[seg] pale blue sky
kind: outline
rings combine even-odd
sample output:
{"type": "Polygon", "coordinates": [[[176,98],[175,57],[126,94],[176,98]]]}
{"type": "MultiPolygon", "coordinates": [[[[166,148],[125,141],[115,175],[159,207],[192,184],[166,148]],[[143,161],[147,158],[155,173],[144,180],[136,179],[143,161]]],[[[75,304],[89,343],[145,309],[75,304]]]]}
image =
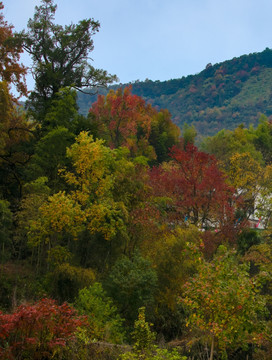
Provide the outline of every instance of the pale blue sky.
{"type": "MultiPolygon", "coordinates": [[[[90,56],[94,59],[93,66],[107,70],[110,74],[116,74],[122,83],[149,78],[153,80],[167,80],[197,73],[204,69],[207,63],[213,64],[249,53],[262,51],[267,47],[272,48],[272,37],[271,24],[272,0],[139,0],[56,0],[58,7],[56,14],[56,22],[62,24],[76,23],[81,19],[90,17],[100,21],[101,27],[99,33],[94,36],[94,50],[90,56]]],[[[33,16],[35,6],[41,3],[37,0],[3,0],[5,17],[8,22],[13,24],[18,31],[26,27],[28,19],[33,16]]],[[[34,84],[29,80],[29,88],[34,84]]]]}

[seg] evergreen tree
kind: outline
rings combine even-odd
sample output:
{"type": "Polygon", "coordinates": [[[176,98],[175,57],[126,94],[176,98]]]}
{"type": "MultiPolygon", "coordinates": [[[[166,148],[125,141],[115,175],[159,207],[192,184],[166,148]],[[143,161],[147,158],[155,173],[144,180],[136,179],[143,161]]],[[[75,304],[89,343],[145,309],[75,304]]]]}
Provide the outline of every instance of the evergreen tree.
{"type": "Polygon", "coordinates": [[[41,6],[36,6],[34,16],[28,23],[28,31],[23,31],[17,34],[17,39],[19,39],[25,51],[31,55],[33,63],[32,73],[34,74],[35,82],[35,90],[31,93],[28,106],[38,120],[42,121],[45,114],[56,94],[62,88],[72,85],[75,89],[80,90],[85,87],[92,88],[96,86],[105,86],[107,83],[115,81],[117,77],[109,75],[106,71],[102,70],[96,69],[88,63],[89,55],[94,49],[92,37],[99,31],[100,24],[92,18],[82,20],[77,24],[71,24],[64,27],[54,23],[54,18],[57,7],[52,0],[41,0],[41,6]]]}

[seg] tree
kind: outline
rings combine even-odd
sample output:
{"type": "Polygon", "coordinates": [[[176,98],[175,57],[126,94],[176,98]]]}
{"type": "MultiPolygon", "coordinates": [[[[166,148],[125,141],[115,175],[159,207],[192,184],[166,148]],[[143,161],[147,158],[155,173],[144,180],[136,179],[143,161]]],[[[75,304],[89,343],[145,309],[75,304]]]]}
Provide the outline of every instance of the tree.
{"type": "Polygon", "coordinates": [[[100,283],[95,283],[91,286],[80,290],[77,298],[75,302],[75,305],[81,315],[86,315],[88,318],[89,328],[90,334],[93,339],[108,341],[115,343],[122,343],[125,335],[122,326],[123,321],[117,311],[117,309],[111,298],[107,296],[100,283]]]}
{"type": "Polygon", "coordinates": [[[120,88],[116,92],[111,89],[106,97],[101,95],[98,98],[97,102],[93,104],[89,112],[89,117],[94,128],[97,128],[97,135],[101,138],[106,140],[108,145],[112,148],[117,148],[121,146],[126,146],[134,156],[143,155],[153,158],[155,156],[153,147],[149,146],[148,140],[151,130],[151,125],[152,117],[155,113],[155,110],[140,97],[131,94],[131,88],[125,88],[124,91],[120,88]]]}
{"type": "Polygon", "coordinates": [[[240,126],[233,130],[234,131],[224,129],[220,131],[215,135],[211,137],[207,137],[202,143],[201,147],[204,151],[214,155],[217,159],[220,165],[221,169],[228,171],[230,159],[233,154],[238,153],[249,153],[252,158],[262,164],[263,160],[262,153],[256,147],[254,143],[256,137],[255,133],[254,128],[246,129],[242,126],[240,126]]]}
{"type": "Polygon", "coordinates": [[[150,160],[155,160],[157,157],[159,161],[165,160],[167,156],[168,150],[173,144],[177,143],[180,132],[176,125],[171,122],[170,115],[167,110],[158,111],[140,97],[131,93],[131,86],[124,89],[110,90],[107,96],[100,95],[89,111],[89,117],[94,134],[98,137],[104,139],[110,148],[116,148],[123,146],[128,148],[132,156],[145,156],[150,160]]]}
{"type": "Polygon", "coordinates": [[[102,241],[106,241],[116,239],[117,235],[121,239],[126,236],[127,211],[123,202],[114,199],[113,192],[115,179],[116,169],[119,169],[118,164],[119,160],[116,151],[104,146],[102,140],[93,140],[92,136],[83,131],[76,139],[76,141],[71,147],[67,149],[67,155],[72,164],[70,170],[64,169],[61,174],[65,181],[68,189],[67,192],[61,191],[49,197],[40,207],[38,212],[38,216],[28,220],[28,228],[29,244],[35,247],[51,248],[62,243],[71,243],[70,239],[77,240],[85,231],[89,234],[87,242],[92,235],[99,235],[102,241]]]}
{"type": "Polygon", "coordinates": [[[9,84],[4,81],[0,83],[0,175],[0,185],[5,198],[15,199],[15,197],[20,198],[22,194],[23,173],[25,166],[30,160],[32,150],[30,147],[34,138],[35,128],[35,123],[32,121],[28,121],[24,112],[14,105],[13,99],[9,91],[9,84]]]}
{"type": "Polygon", "coordinates": [[[142,251],[151,262],[157,273],[160,280],[158,295],[157,297],[160,303],[166,304],[170,309],[174,309],[176,305],[175,294],[179,292],[185,282],[196,270],[200,253],[199,249],[203,246],[201,239],[201,233],[196,227],[192,226],[186,228],[180,228],[178,227],[173,230],[166,232],[158,237],[154,243],[153,239],[152,247],[150,242],[142,245],[142,251]]]}
{"type": "Polygon", "coordinates": [[[69,87],[64,88],[60,88],[58,92],[55,94],[50,106],[45,116],[43,124],[44,130],[48,131],[52,130],[57,127],[64,127],[68,129],[74,133],[80,125],[81,121],[86,120],[83,116],[78,113],[77,98],[77,94],[76,90],[69,87]]]}
{"type": "Polygon", "coordinates": [[[237,198],[242,196],[243,200],[243,205],[244,215],[247,218],[255,212],[257,205],[257,200],[260,195],[260,186],[261,180],[264,175],[264,171],[260,165],[260,163],[252,158],[252,156],[247,151],[243,153],[235,153],[230,157],[229,162],[229,167],[227,172],[228,178],[228,183],[236,189],[237,194],[237,198]]]}
{"type": "Polygon", "coordinates": [[[183,335],[185,327],[185,320],[184,307],[176,301],[176,294],[181,292],[184,284],[196,271],[199,263],[199,259],[202,255],[203,243],[201,239],[202,232],[194,226],[182,227],[177,227],[171,230],[164,226],[164,233],[162,230],[157,234],[153,232],[150,237],[149,241],[140,244],[142,253],[149,259],[154,269],[156,270],[159,281],[158,291],[156,297],[156,315],[153,320],[154,328],[159,334],[163,336],[166,341],[170,341],[183,335]]]}
{"type": "Polygon", "coordinates": [[[25,81],[25,77],[27,70],[23,65],[19,63],[20,57],[23,50],[21,45],[16,39],[13,33],[13,26],[8,24],[4,19],[2,11],[4,7],[2,2],[0,2],[0,95],[0,176],[1,180],[0,183],[1,193],[5,198],[14,199],[14,197],[21,195],[22,181],[22,171],[24,166],[29,159],[29,155],[24,146],[30,139],[34,125],[27,122],[23,113],[15,105],[18,101],[11,92],[11,85],[15,88],[19,95],[27,95],[27,90],[25,81]]]}
{"type": "Polygon", "coordinates": [[[195,139],[197,135],[197,132],[194,126],[194,125],[189,126],[186,122],[183,126],[182,132],[182,136],[183,140],[184,150],[185,150],[188,144],[193,144],[195,143],[195,139]]]}
{"type": "Polygon", "coordinates": [[[246,153],[236,153],[231,156],[229,163],[230,163],[228,172],[228,182],[237,189],[237,197],[242,196],[243,198],[243,209],[248,219],[251,216],[262,219],[262,225],[266,227],[268,226],[271,218],[271,203],[272,205],[271,193],[272,166],[268,165],[265,167],[261,167],[260,163],[252,158],[249,153],[245,152],[246,153]]]}
{"type": "Polygon", "coordinates": [[[108,83],[116,80],[115,76],[108,75],[106,71],[96,69],[88,63],[89,55],[94,49],[92,37],[99,31],[99,22],[92,19],[81,20],[77,25],[73,24],[64,26],[54,24],[54,18],[57,7],[52,0],[41,0],[41,6],[36,6],[34,17],[28,21],[28,31],[22,32],[16,35],[25,51],[31,55],[33,62],[32,72],[35,79],[35,90],[31,93],[28,105],[29,108],[41,122],[47,110],[59,89],[72,86],[76,89],[80,90],[85,87],[92,88],[99,86],[104,86],[108,83]]]}
{"type": "Polygon", "coordinates": [[[269,314],[267,317],[268,323],[267,321],[268,330],[264,336],[260,340],[261,345],[262,345],[260,350],[261,354],[259,358],[266,359],[270,359],[272,353],[271,330],[272,324],[270,320],[271,316],[272,294],[272,276],[271,278],[272,270],[272,253],[271,234],[271,230],[262,232],[263,237],[262,241],[254,244],[247,251],[244,255],[243,260],[251,263],[251,267],[255,277],[259,279],[262,294],[265,294],[267,301],[267,306],[269,310],[269,314]]]}
{"type": "Polygon", "coordinates": [[[254,133],[254,137],[253,142],[257,150],[261,152],[266,163],[266,164],[270,164],[272,159],[272,124],[271,120],[269,121],[263,114],[260,118],[258,126],[254,133]]]}
{"type": "Polygon", "coordinates": [[[52,260],[58,262],[53,265],[53,270],[47,273],[46,278],[46,288],[49,294],[55,299],[59,302],[69,301],[69,303],[74,301],[77,296],[79,291],[84,288],[91,285],[94,281],[95,277],[94,271],[91,269],[87,269],[80,267],[70,265],[68,262],[73,255],[64,247],[56,246],[48,251],[48,259],[47,261],[50,268],[52,269],[52,260]]]}
{"type": "Polygon", "coordinates": [[[173,160],[172,163],[152,169],[150,173],[150,184],[153,189],[153,197],[157,197],[165,198],[166,202],[164,207],[164,211],[169,222],[181,224],[181,223],[188,222],[203,228],[217,228],[222,230],[227,225],[234,224],[235,212],[235,206],[234,189],[227,184],[224,174],[219,170],[216,159],[210,155],[199,151],[195,145],[188,143],[186,150],[182,150],[176,146],[172,148],[170,153],[173,160]]]}
{"type": "Polygon", "coordinates": [[[158,280],[156,272],[151,266],[150,261],[145,259],[136,251],[131,259],[125,256],[119,258],[111,270],[106,281],[106,289],[111,296],[118,305],[118,308],[121,314],[126,320],[129,326],[131,326],[136,318],[139,307],[144,306],[150,309],[154,304],[156,291],[157,293],[158,280]]]}
{"type": "Polygon", "coordinates": [[[149,143],[154,147],[156,154],[156,163],[161,163],[169,160],[169,150],[173,145],[178,144],[180,136],[180,129],[173,123],[171,119],[171,115],[168,110],[161,109],[154,117],[153,115],[151,126],[151,131],[149,139],[149,143]]]}
{"type": "MultiPolygon", "coordinates": [[[[15,39],[13,32],[13,26],[8,24],[4,19],[3,13],[0,13],[0,81],[4,81],[9,84],[13,84],[16,88],[17,92],[21,95],[27,95],[27,90],[25,82],[25,77],[27,70],[22,64],[19,64],[20,55],[23,51],[21,46],[15,39]]],[[[0,3],[0,10],[3,10],[4,7],[2,1],[0,3]]]]}
{"type": "Polygon", "coordinates": [[[272,199],[271,194],[272,186],[272,165],[267,165],[265,169],[264,168],[263,176],[260,182],[259,198],[258,196],[257,198],[256,205],[257,211],[257,215],[262,218],[262,221],[265,227],[265,228],[269,228],[271,232],[271,227],[272,205],[272,199]]]}
{"type": "Polygon", "coordinates": [[[254,198],[256,197],[256,192],[258,192],[258,186],[263,175],[263,172],[259,162],[253,159],[249,152],[245,152],[243,153],[235,153],[230,157],[229,162],[228,179],[229,183],[236,188],[240,195],[247,199],[254,198]]]}
{"type": "Polygon", "coordinates": [[[67,128],[63,127],[58,127],[51,130],[36,143],[35,148],[35,152],[31,159],[31,160],[27,169],[27,173],[28,177],[33,178],[41,177],[46,176],[49,181],[48,183],[51,189],[55,191],[58,190],[64,186],[63,181],[59,176],[58,171],[62,168],[68,165],[68,160],[66,156],[66,151],[67,147],[71,146],[74,141],[75,137],[67,128]]]}
{"type": "Polygon", "coordinates": [[[120,360],[186,360],[187,358],[180,355],[178,351],[175,349],[171,351],[161,348],[154,344],[156,334],[150,330],[150,325],[145,318],[145,307],[140,307],[139,312],[138,318],[134,324],[134,329],[132,333],[133,342],[134,342],[132,351],[127,352],[121,355],[120,360]]]}
{"type": "Polygon", "coordinates": [[[181,300],[184,303],[190,312],[187,325],[200,330],[206,335],[211,345],[210,360],[213,360],[215,345],[222,354],[222,358],[226,359],[226,348],[246,347],[248,343],[256,343],[258,338],[265,329],[262,319],[266,311],[266,304],[264,296],[260,295],[257,281],[249,277],[249,266],[244,263],[239,263],[234,251],[228,251],[222,244],[212,262],[207,262],[203,260],[198,269],[198,274],[189,280],[184,286],[184,291],[181,300]]]}

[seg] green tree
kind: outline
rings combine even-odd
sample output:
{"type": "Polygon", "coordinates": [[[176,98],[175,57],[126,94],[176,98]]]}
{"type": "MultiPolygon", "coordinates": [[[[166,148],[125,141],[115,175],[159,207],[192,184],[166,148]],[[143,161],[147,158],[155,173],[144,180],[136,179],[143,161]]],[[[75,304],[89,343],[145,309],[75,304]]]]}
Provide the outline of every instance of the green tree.
{"type": "Polygon", "coordinates": [[[196,270],[199,261],[198,259],[201,254],[199,250],[203,245],[201,241],[201,233],[198,228],[191,226],[184,228],[177,227],[173,230],[162,233],[160,235],[152,244],[149,242],[141,246],[142,251],[150,260],[157,273],[160,280],[158,297],[160,302],[166,304],[170,309],[174,309],[176,306],[176,294],[180,292],[185,282],[196,270]]]}
{"type": "Polygon", "coordinates": [[[125,353],[120,356],[120,360],[186,360],[187,358],[180,355],[176,349],[169,351],[170,350],[160,348],[156,345],[154,343],[156,335],[150,328],[151,324],[148,323],[145,318],[145,307],[140,307],[139,312],[138,318],[134,324],[134,329],[132,333],[133,342],[134,342],[132,351],[125,353]]]}
{"type": "Polygon", "coordinates": [[[189,126],[186,122],[183,126],[182,130],[182,134],[184,150],[185,150],[188,144],[193,144],[195,143],[195,139],[197,135],[197,132],[194,126],[194,125],[189,126]]]}
{"type": "Polygon", "coordinates": [[[150,312],[155,302],[155,297],[158,286],[158,280],[156,272],[151,266],[150,262],[142,257],[137,251],[130,260],[127,256],[120,257],[111,270],[107,280],[105,281],[106,289],[111,296],[118,305],[118,309],[127,321],[129,325],[132,325],[137,316],[138,308],[144,305],[150,312]]]}
{"type": "Polygon", "coordinates": [[[271,164],[272,158],[272,124],[271,119],[269,122],[268,118],[263,115],[260,118],[258,126],[254,133],[254,137],[253,142],[257,150],[259,150],[262,154],[264,159],[267,164],[271,164]]]}
{"type": "Polygon", "coordinates": [[[264,329],[264,324],[261,320],[266,311],[266,305],[265,298],[259,293],[258,282],[249,277],[249,265],[243,263],[239,263],[234,251],[228,251],[225,247],[221,245],[213,260],[210,262],[203,261],[198,270],[198,274],[192,278],[185,284],[183,296],[181,300],[187,307],[190,312],[187,325],[201,330],[210,342],[211,347],[210,356],[210,360],[214,358],[214,350],[216,346],[218,351],[222,353],[222,358],[226,359],[226,348],[246,347],[248,343],[256,343],[259,335],[264,329]]]}
{"type": "Polygon", "coordinates": [[[88,317],[89,326],[90,330],[90,334],[93,339],[107,341],[117,343],[122,343],[124,339],[123,321],[117,311],[117,309],[112,300],[103,289],[101,283],[95,283],[87,288],[80,290],[74,306],[78,309],[79,313],[88,317]]]}
{"type": "MultiPolygon", "coordinates": [[[[73,302],[77,296],[79,291],[84,288],[89,286],[93,283],[95,279],[95,275],[92,269],[85,269],[81,267],[71,265],[67,262],[63,262],[55,266],[54,270],[47,273],[46,278],[46,287],[48,291],[54,299],[56,299],[60,302],[66,301],[73,302]]],[[[52,255],[56,255],[57,250],[62,257],[62,258],[58,260],[62,261],[70,255],[65,248],[62,248],[56,245],[49,253],[49,262],[52,258],[51,254],[52,255]]]]}
{"type": "MultiPolygon", "coordinates": [[[[47,185],[48,179],[45,177],[39,177],[33,181],[25,184],[22,189],[23,195],[20,204],[19,208],[15,215],[16,226],[15,231],[13,236],[14,242],[14,247],[16,252],[18,252],[18,259],[25,259],[29,254],[30,250],[28,246],[28,241],[29,223],[38,219],[39,217],[39,209],[42,205],[47,199],[50,193],[50,189],[47,185]]],[[[38,265],[41,253],[41,247],[38,247],[37,252],[32,248],[32,257],[36,258],[38,265]]]]}
{"type": "Polygon", "coordinates": [[[37,118],[42,121],[51,103],[59,89],[72,86],[76,89],[80,90],[85,87],[92,88],[96,86],[103,86],[110,82],[117,80],[115,76],[108,75],[106,71],[102,70],[96,69],[88,63],[90,53],[94,49],[92,37],[98,32],[100,26],[99,22],[92,19],[81,20],[78,24],[71,24],[64,27],[54,23],[54,18],[57,7],[52,0],[41,0],[41,6],[36,6],[34,16],[28,23],[28,31],[23,31],[17,35],[25,51],[31,55],[33,63],[33,72],[35,80],[35,88],[31,95],[28,103],[29,109],[33,111],[37,118]]]}
{"type": "Polygon", "coordinates": [[[70,131],[74,133],[77,131],[80,126],[80,124],[85,118],[78,113],[77,98],[77,94],[76,90],[69,87],[60,88],[53,98],[50,106],[45,116],[43,124],[44,128],[48,131],[58,127],[65,127],[70,131]]]}
{"type": "Polygon", "coordinates": [[[246,129],[242,126],[238,126],[234,131],[224,129],[220,131],[214,136],[205,138],[201,146],[204,151],[214,155],[217,159],[224,170],[228,170],[230,163],[230,158],[236,153],[248,153],[253,159],[261,164],[263,162],[263,158],[261,152],[257,150],[254,144],[255,133],[254,128],[246,129]]]}
{"type": "Polygon", "coordinates": [[[134,349],[141,352],[145,350],[147,350],[153,345],[156,338],[156,334],[150,330],[150,325],[145,319],[145,307],[141,307],[140,309],[139,307],[139,313],[138,318],[139,319],[135,320],[134,327],[134,332],[133,330],[132,335],[134,342],[134,349]]]}
{"type": "Polygon", "coordinates": [[[36,143],[35,148],[35,152],[30,162],[26,172],[28,177],[29,177],[33,180],[38,177],[47,177],[50,188],[54,191],[59,190],[64,187],[63,181],[59,175],[59,170],[64,167],[68,165],[69,161],[66,156],[66,151],[67,147],[71,146],[75,139],[75,135],[68,130],[67,128],[63,127],[58,127],[51,130],[36,143]]]}

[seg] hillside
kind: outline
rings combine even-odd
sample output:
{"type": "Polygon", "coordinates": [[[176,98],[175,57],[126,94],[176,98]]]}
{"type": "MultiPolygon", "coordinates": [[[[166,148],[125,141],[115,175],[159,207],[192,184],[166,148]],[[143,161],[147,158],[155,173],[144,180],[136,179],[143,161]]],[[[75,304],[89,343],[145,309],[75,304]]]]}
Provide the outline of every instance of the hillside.
{"type": "MultiPolygon", "coordinates": [[[[171,112],[173,121],[182,128],[184,123],[193,124],[200,135],[212,135],[224,128],[233,129],[243,122],[246,126],[257,124],[259,118],[262,113],[268,116],[272,115],[272,50],[267,48],[263,52],[246,55],[214,65],[208,64],[204,70],[197,74],[161,82],[148,80],[144,82],[135,82],[131,84],[114,85],[113,89],[122,86],[132,85],[132,92],[142,97],[154,106],[160,108],[166,108],[171,112]]],[[[97,97],[79,94],[78,103],[82,114],[86,114],[97,97]]]]}

